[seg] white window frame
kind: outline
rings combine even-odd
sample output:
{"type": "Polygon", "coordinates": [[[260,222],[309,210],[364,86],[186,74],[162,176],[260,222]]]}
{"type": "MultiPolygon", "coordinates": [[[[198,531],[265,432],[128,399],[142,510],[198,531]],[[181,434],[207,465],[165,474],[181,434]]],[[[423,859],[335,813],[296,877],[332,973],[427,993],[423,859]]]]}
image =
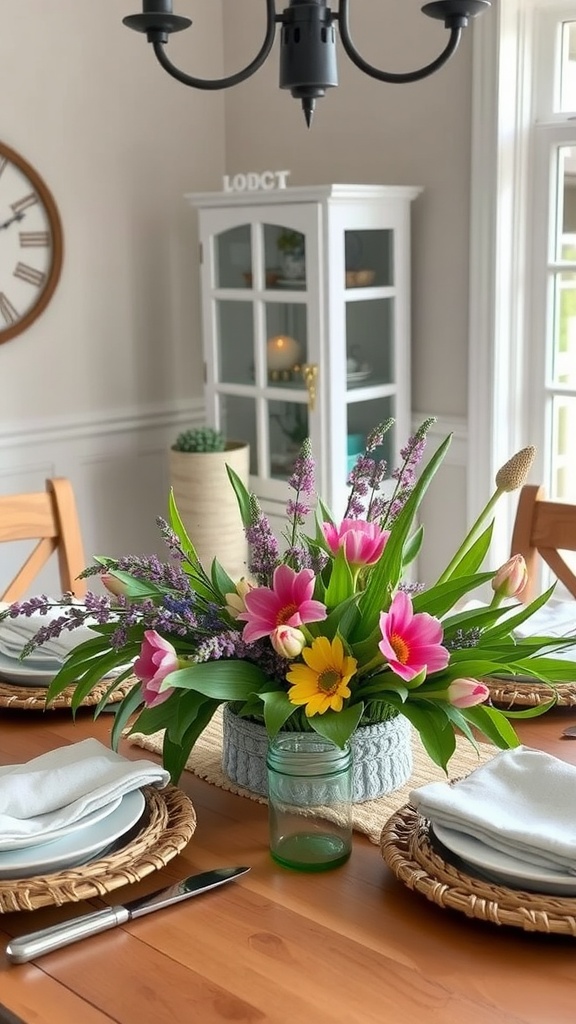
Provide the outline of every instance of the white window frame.
{"type": "MultiPolygon", "coordinates": [[[[576,0],[500,0],[474,26],[470,287],[468,435],[470,453],[467,491],[468,517],[471,522],[493,491],[496,471],[514,452],[533,442],[538,449],[531,481],[543,481],[546,437],[530,412],[534,407],[534,354],[530,343],[527,290],[531,285],[535,264],[529,254],[540,244],[534,236],[530,205],[537,167],[533,156],[533,120],[551,108],[549,98],[535,88],[538,60],[553,59],[543,47],[551,35],[541,31],[543,16],[555,20],[562,15],[576,19],[576,0]]],[[[516,500],[503,503],[496,520],[493,548],[495,564],[507,558],[516,500]]],[[[567,123],[566,113],[548,120],[567,123]]],[[[540,361],[542,388],[544,364],[540,361]]]]}

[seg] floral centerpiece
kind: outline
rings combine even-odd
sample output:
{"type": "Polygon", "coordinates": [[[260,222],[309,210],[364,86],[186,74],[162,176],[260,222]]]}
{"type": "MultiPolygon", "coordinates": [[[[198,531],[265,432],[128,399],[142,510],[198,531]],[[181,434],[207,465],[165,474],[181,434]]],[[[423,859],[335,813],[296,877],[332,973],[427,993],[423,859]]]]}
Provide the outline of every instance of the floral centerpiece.
{"type": "MultiPolygon", "coordinates": [[[[47,702],[74,683],[73,709],[112,670],[125,666],[108,691],[132,675],[136,680],[116,712],[112,735],[114,746],[133,715],[131,731],[148,734],[164,729],[163,762],[177,782],[194,744],[222,702],[230,704],[239,715],[264,722],[270,737],[282,729],[312,730],[342,747],[362,725],[403,714],[415,727],[430,758],[445,769],[455,749],[457,732],[475,743],[479,733],[503,749],[519,743],[510,719],[540,714],[554,703],[554,682],[575,678],[576,665],[553,654],[575,638],[515,637],[514,630],[550,599],[553,587],[526,607],[501,600],[517,596],[526,575],[522,559],[515,558],[499,570],[481,571],[492,536],[491,512],[500,495],[522,486],[533,459],[532,447],[519,452],[497,474],[495,492],[440,578],[430,587],[411,582],[408,575],[422,544],[424,530],[413,523],[423,497],[449,446],[449,436],[418,473],[431,420],[426,421],[401,451],[402,462],[383,489],[388,469],[377,453],[392,420],[373,430],[349,477],[349,498],[343,518],[337,522],[314,490],[314,463],[309,440],[305,440],[292,472],[283,551],[257,501],[230,468],[227,473],[238,500],[251,553],[247,576],[233,581],[215,559],[209,568],[202,565],[183,527],[171,494],[168,521],[157,519],[172,558],[164,563],[156,557],[98,558],[82,575],[100,574],[110,594],[89,593],[80,605],[70,594],[62,598],[62,614],[39,631],[23,654],[51,637],[89,621],[97,635],[75,648],[47,690],[47,702]],[[487,677],[520,674],[551,684],[551,702],[522,712],[502,711],[490,706],[487,677]],[[492,584],[493,600],[481,607],[466,608],[464,599],[474,590],[492,584]],[[315,526],[306,533],[304,527],[315,510],[315,526]]],[[[42,596],[13,605],[3,615],[47,613],[51,602],[42,596]]]]}

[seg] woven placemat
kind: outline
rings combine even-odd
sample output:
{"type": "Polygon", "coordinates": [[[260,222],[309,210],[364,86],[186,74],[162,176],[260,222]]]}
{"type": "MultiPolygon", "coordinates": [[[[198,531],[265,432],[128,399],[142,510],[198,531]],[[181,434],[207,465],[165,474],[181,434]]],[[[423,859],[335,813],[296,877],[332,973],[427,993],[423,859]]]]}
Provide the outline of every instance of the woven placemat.
{"type": "Polygon", "coordinates": [[[557,706],[571,707],[576,705],[576,682],[556,683],[554,689],[535,680],[527,681],[521,681],[513,679],[483,679],[489,689],[493,703],[510,708],[515,707],[536,707],[549,701],[555,693],[557,698],[557,706]]]}
{"type": "MultiPolygon", "coordinates": [[[[67,708],[71,707],[75,686],[68,687],[47,706],[46,699],[47,687],[36,688],[20,686],[0,680],[0,707],[22,710],[46,710],[67,708]]],[[[105,694],[110,684],[110,679],[97,684],[81,703],[82,707],[95,706],[105,694]]],[[[108,698],[110,703],[118,702],[127,694],[134,684],[134,678],[121,681],[108,698]]]]}
{"type": "Polygon", "coordinates": [[[177,787],[170,785],[161,790],[149,785],[143,788],[146,805],[141,823],[128,833],[126,844],[114,852],[83,866],[45,875],[18,880],[0,880],[0,913],[37,909],[41,907],[79,901],[102,895],[122,886],[136,882],[155,870],[159,870],[184,849],[195,831],[196,815],[190,799],[177,787]]]}
{"type": "MultiPolygon", "coordinates": [[[[408,782],[399,789],[379,799],[353,804],[353,825],[356,830],[367,835],[373,843],[378,844],[383,824],[392,813],[408,801],[411,790],[432,781],[447,779],[445,773],[431,761],[424,749],[417,733],[413,731],[413,772],[408,782]]],[[[240,787],[228,778],[222,768],[222,713],[219,709],[196,743],[185,767],[198,777],[221,788],[261,803],[267,803],[266,798],[240,787]]],[[[456,751],[449,765],[449,778],[459,778],[491,759],[497,750],[489,744],[480,743],[478,753],[464,737],[458,737],[456,751]]],[[[129,740],[147,750],[157,753],[162,752],[163,731],[149,735],[137,734],[130,736],[129,740]]]]}
{"type": "Polygon", "coordinates": [[[466,874],[462,869],[446,861],[430,841],[429,822],[407,804],[396,812],[383,827],[380,843],[383,859],[399,880],[442,908],[456,910],[469,917],[499,925],[511,926],[531,932],[539,932],[576,937],[576,898],[534,893],[513,889],[466,874]]]}

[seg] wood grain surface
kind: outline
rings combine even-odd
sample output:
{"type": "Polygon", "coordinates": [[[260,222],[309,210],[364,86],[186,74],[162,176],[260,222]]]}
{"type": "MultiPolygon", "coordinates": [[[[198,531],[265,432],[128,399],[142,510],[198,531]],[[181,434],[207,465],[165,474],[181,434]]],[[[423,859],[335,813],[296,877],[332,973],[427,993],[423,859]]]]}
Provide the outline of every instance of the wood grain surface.
{"type": "MultiPolygon", "coordinates": [[[[179,1024],[220,1022],[298,1024],[523,1024],[572,1024],[576,1019],[576,941],[529,934],[476,921],[442,909],[404,887],[387,869],[377,848],[361,835],[355,835],[352,858],[343,867],[321,874],[298,873],[276,866],[268,854],[267,808],[185,774],[180,784],[192,798],[198,817],[197,830],[187,849],[165,868],[132,886],[110,893],[105,902],[118,903],[153,890],[196,871],[231,865],[251,865],[250,873],[230,885],[48,955],[31,964],[10,965],[0,952],[0,998],[6,1009],[29,1024],[179,1024]]],[[[0,711],[0,763],[18,763],[59,745],[94,735],[108,743],[111,724],[109,715],[93,721],[89,709],[79,713],[75,725],[67,712],[0,711]]],[[[576,764],[576,741],[561,739],[562,728],[576,722],[576,712],[566,708],[518,727],[523,741],[576,764]]],[[[9,938],[105,905],[102,900],[0,916],[0,948],[9,938]]],[[[142,751],[123,742],[121,752],[132,758],[142,757],[142,751]]]]}

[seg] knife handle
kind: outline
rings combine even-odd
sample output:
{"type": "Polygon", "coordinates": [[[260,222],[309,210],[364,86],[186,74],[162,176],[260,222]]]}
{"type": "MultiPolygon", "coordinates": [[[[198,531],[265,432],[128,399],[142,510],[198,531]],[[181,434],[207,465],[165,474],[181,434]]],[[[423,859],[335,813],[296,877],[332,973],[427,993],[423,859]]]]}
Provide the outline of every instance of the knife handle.
{"type": "Polygon", "coordinates": [[[6,946],[6,956],[11,963],[24,963],[57,949],[127,922],[130,918],[129,912],[123,906],[105,907],[101,910],[15,938],[6,946]]]}

